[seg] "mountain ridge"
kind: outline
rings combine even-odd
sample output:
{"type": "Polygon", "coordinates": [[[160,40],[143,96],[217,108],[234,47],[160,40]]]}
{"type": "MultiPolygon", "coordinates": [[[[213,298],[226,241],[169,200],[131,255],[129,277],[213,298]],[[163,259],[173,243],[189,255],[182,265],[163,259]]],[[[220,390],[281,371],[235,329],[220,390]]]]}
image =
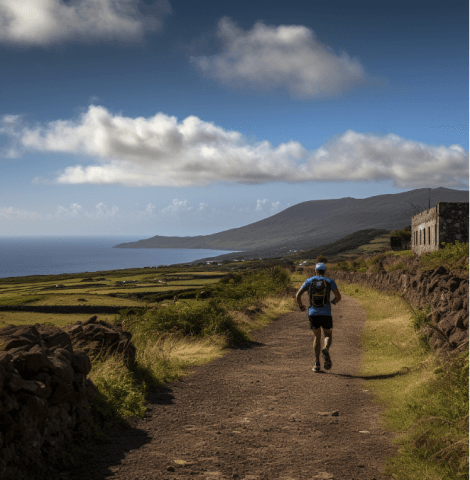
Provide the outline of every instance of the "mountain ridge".
{"type": "Polygon", "coordinates": [[[116,245],[114,248],[185,248],[241,251],[255,255],[259,252],[271,256],[278,254],[283,254],[292,249],[306,249],[338,240],[359,230],[375,228],[391,230],[405,227],[411,223],[411,216],[436,204],[440,201],[451,202],[468,202],[468,191],[447,189],[441,187],[434,189],[422,188],[396,194],[387,194],[359,199],[348,197],[337,199],[311,200],[299,203],[265,219],[243,226],[208,235],[180,237],[157,236],[133,242],[116,245]]]}

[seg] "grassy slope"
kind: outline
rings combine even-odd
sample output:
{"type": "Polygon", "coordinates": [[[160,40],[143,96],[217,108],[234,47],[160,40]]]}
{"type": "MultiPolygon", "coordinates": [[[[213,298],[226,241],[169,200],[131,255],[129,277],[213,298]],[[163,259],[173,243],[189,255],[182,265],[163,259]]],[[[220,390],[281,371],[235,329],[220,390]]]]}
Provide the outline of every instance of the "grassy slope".
{"type": "Polygon", "coordinates": [[[390,232],[383,229],[366,229],[354,233],[332,243],[316,247],[312,249],[297,253],[290,256],[293,260],[308,259],[315,259],[318,255],[323,255],[330,258],[342,255],[362,253],[378,251],[388,247],[390,240],[389,241],[390,232]]]}

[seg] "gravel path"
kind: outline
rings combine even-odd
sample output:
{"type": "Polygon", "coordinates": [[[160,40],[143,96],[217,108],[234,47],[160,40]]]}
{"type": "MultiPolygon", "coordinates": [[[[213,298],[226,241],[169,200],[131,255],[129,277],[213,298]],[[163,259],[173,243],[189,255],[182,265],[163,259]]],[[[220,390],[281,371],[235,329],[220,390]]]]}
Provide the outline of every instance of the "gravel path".
{"type": "Polygon", "coordinates": [[[306,313],[294,312],[285,315],[255,334],[256,343],[246,348],[233,350],[221,358],[194,370],[192,374],[152,395],[150,407],[144,419],[103,445],[98,457],[72,473],[72,479],[155,480],[192,479],[289,480],[327,479],[342,480],[382,480],[391,478],[383,475],[384,459],[395,451],[390,434],[384,432],[379,423],[379,408],[374,404],[366,381],[357,374],[360,357],[360,336],[366,314],[353,299],[343,295],[343,301],[333,309],[334,325],[331,352],[334,367],[328,372],[314,373],[312,339],[306,313]]]}

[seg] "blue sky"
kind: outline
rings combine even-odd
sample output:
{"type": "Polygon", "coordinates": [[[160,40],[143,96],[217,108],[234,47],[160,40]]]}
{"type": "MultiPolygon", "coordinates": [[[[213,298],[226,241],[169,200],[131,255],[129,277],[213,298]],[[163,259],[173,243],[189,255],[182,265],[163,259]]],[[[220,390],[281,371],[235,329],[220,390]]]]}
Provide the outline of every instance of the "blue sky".
{"type": "Polygon", "coordinates": [[[190,235],[207,234],[252,223],[303,201],[347,197],[362,198],[429,186],[468,190],[468,4],[461,1],[433,2],[415,1],[292,1],[286,4],[263,1],[101,0],[0,0],[0,235],[190,235]]]}

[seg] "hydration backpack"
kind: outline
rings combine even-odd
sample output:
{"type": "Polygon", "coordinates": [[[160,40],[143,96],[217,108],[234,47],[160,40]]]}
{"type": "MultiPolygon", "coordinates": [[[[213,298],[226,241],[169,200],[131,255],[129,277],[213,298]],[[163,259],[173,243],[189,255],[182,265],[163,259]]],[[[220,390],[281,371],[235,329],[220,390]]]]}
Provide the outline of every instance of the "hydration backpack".
{"type": "Polygon", "coordinates": [[[324,279],[318,279],[313,281],[309,288],[309,292],[310,306],[318,307],[322,307],[330,303],[330,293],[331,287],[329,283],[324,279]]]}

